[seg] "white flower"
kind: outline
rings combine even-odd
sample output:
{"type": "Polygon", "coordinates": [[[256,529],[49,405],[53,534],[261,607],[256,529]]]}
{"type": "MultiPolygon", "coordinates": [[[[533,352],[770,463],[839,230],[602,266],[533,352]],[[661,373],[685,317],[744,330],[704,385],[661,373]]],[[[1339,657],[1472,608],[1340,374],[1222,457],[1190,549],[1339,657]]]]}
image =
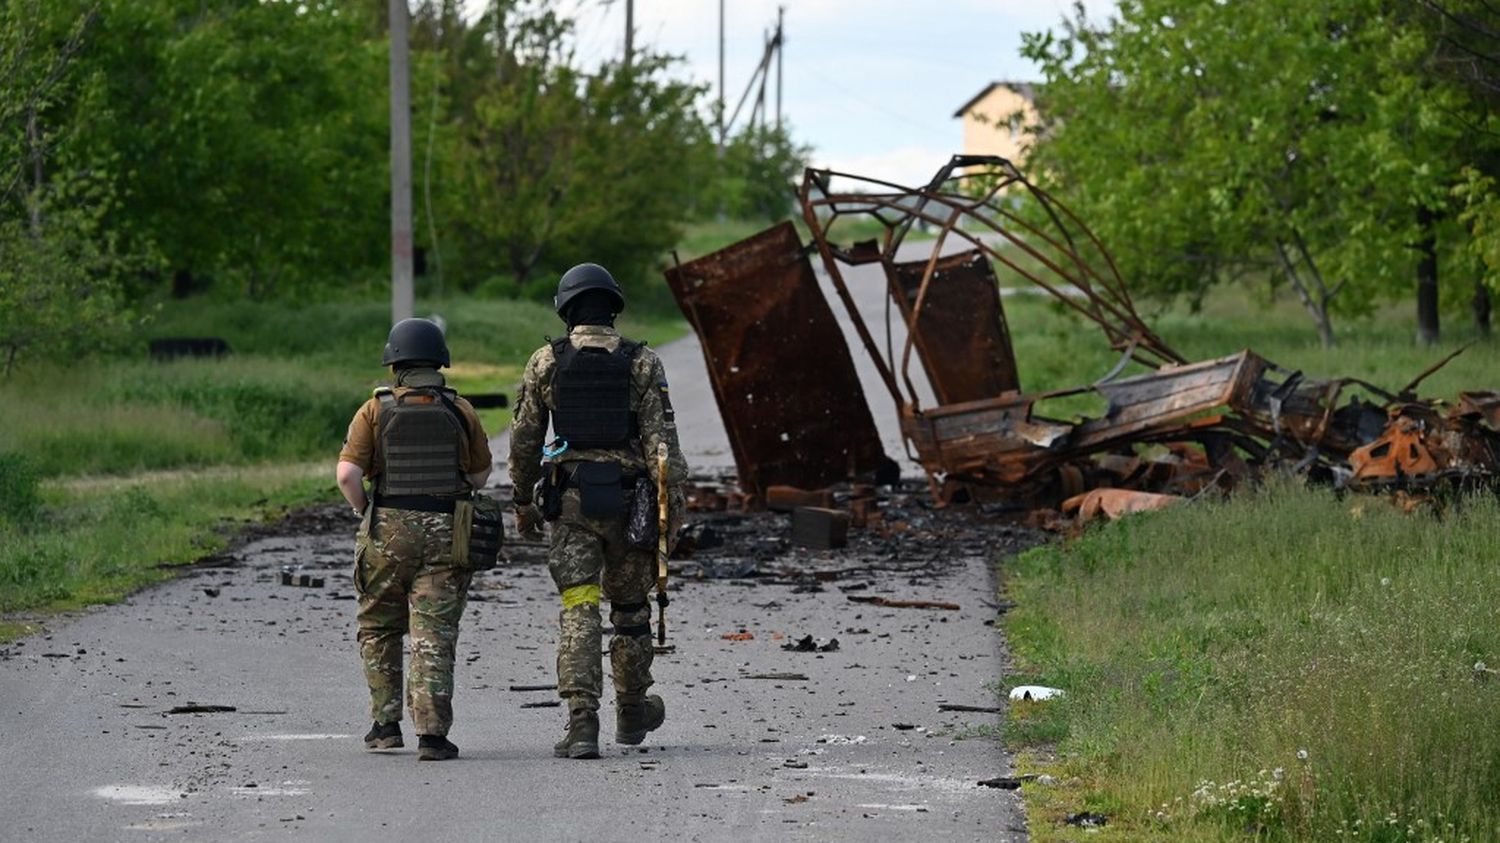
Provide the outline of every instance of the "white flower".
{"type": "Polygon", "coordinates": [[[1296,754],[1297,759],[1300,761],[1308,761],[1309,755],[1306,749],[1299,749],[1296,754]]]}

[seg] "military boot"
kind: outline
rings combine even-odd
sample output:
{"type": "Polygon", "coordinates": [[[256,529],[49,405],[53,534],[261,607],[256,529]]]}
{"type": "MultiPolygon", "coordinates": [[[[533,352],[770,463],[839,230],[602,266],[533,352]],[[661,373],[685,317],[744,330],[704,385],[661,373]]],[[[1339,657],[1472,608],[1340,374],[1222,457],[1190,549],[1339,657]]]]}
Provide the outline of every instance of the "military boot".
{"type": "Polygon", "coordinates": [[[637,745],[643,741],[647,733],[658,728],[665,722],[665,707],[662,698],[654,694],[642,697],[628,698],[622,697],[617,700],[617,721],[616,742],[628,745],[637,745]]]}
{"type": "Polygon", "coordinates": [[[449,760],[457,757],[459,753],[458,747],[444,736],[426,735],[419,735],[419,761],[442,760],[449,760]]]}
{"type": "Polygon", "coordinates": [[[385,749],[400,748],[404,745],[399,722],[383,723],[373,723],[371,730],[364,737],[365,746],[370,749],[385,749]]]}
{"type": "Polygon", "coordinates": [[[599,724],[597,711],[582,708],[571,711],[567,731],[563,738],[554,745],[554,757],[566,757],[576,759],[595,759],[600,757],[598,744],[599,724]]]}

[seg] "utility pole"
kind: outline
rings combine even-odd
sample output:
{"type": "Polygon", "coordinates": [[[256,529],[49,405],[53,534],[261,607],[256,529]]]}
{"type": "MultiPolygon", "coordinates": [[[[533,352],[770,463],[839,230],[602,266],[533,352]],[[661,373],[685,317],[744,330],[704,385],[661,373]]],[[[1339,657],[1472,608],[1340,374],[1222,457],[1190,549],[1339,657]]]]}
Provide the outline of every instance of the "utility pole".
{"type": "Polygon", "coordinates": [[[633,0],[625,0],[625,32],[623,66],[628,69],[631,65],[633,56],[633,36],[634,28],[633,24],[634,16],[633,10],[634,4],[633,0]]]}
{"type": "Polygon", "coordinates": [[[391,216],[392,289],[391,293],[392,323],[412,317],[414,310],[412,246],[411,145],[409,72],[409,10],[406,0],[389,0],[389,43],[391,216]]]}
{"type": "Polygon", "coordinates": [[[782,128],[783,123],[782,110],[782,96],[783,84],[782,57],[784,49],[784,38],[783,23],[785,6],[778,6],[778,19],[775,36],[777,61],[776,70],[777,77],[776,92],[776,127],[779,132],[782,128]]]}
{"type": "Polygon", "coordinates": [[[725,0],[719,0],[719,77],[718,132],[719,138],[718,148],[719,156],[722,158],[725,141],[725,33],[725,0]]]}

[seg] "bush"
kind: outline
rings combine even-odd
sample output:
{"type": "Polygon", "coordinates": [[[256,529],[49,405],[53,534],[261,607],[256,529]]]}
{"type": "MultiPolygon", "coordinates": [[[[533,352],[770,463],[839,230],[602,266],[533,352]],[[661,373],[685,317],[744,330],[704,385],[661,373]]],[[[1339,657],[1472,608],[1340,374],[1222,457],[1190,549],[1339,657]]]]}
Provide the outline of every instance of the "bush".
{"type": "Polygon", "coordinates": [[[36,516],[40,508],[37,473],[29,460],[18,454],[0,453],[0,525],[22,526],[28,523],[36,516]]]}

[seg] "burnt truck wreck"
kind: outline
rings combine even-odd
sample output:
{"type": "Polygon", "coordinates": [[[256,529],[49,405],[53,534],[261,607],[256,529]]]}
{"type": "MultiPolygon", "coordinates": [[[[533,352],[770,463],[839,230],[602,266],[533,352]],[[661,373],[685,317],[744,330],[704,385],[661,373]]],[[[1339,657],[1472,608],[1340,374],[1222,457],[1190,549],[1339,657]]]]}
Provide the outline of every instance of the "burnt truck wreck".
{"type": "Polygon", "coordinates": [[[1418,398],[1414,390],[1447,359],[1395,392],[1352,378],[1318,379],[1282,368],[1249,350],[1212,360],[1190,361],[1170,347],[1140,316],[1107,248],[1081,220],[1002,157],[954,156],[925,187],[911,188],[867,177],[816,169],[806,170],[798,195],[810,245],[789,221],[665,273],[673,294],[699,338],[736,461],[741,492],[754,507],[773,485],[813,489],[895,468],[880,440],[851,352],[832,307],[841,307],[897,413],[906,454],[922,468],[938,504],[975,500],[1051,509],[1096,487],[1193,495],[1211,486],[1230,487],[1257,467],[1278,465],[1348,488],[1426,488],[1438,482],[1489,482],[1500,468],[1500,393],[1474,391],[1448,403],[1418,398]],[[1119,361],[1091,384],[1030,393],[1021,380],[995,268],[1095,324],[1119,361]],[[1050,401],[1086,395],[1104,400],[1104,412],[1068,421],[1037,412],[1050,401]],[[848,279],[856,267],[877,267],[885,288],[874,320],[848,279]],[[863,218],[877,238],[842,245],[833,238],[846,220],[863,218]],[[831,293],[826,296],[810,259],[818,254],[831,293]],[[912,243],[915,228],[933,237],[912,243]]]}

